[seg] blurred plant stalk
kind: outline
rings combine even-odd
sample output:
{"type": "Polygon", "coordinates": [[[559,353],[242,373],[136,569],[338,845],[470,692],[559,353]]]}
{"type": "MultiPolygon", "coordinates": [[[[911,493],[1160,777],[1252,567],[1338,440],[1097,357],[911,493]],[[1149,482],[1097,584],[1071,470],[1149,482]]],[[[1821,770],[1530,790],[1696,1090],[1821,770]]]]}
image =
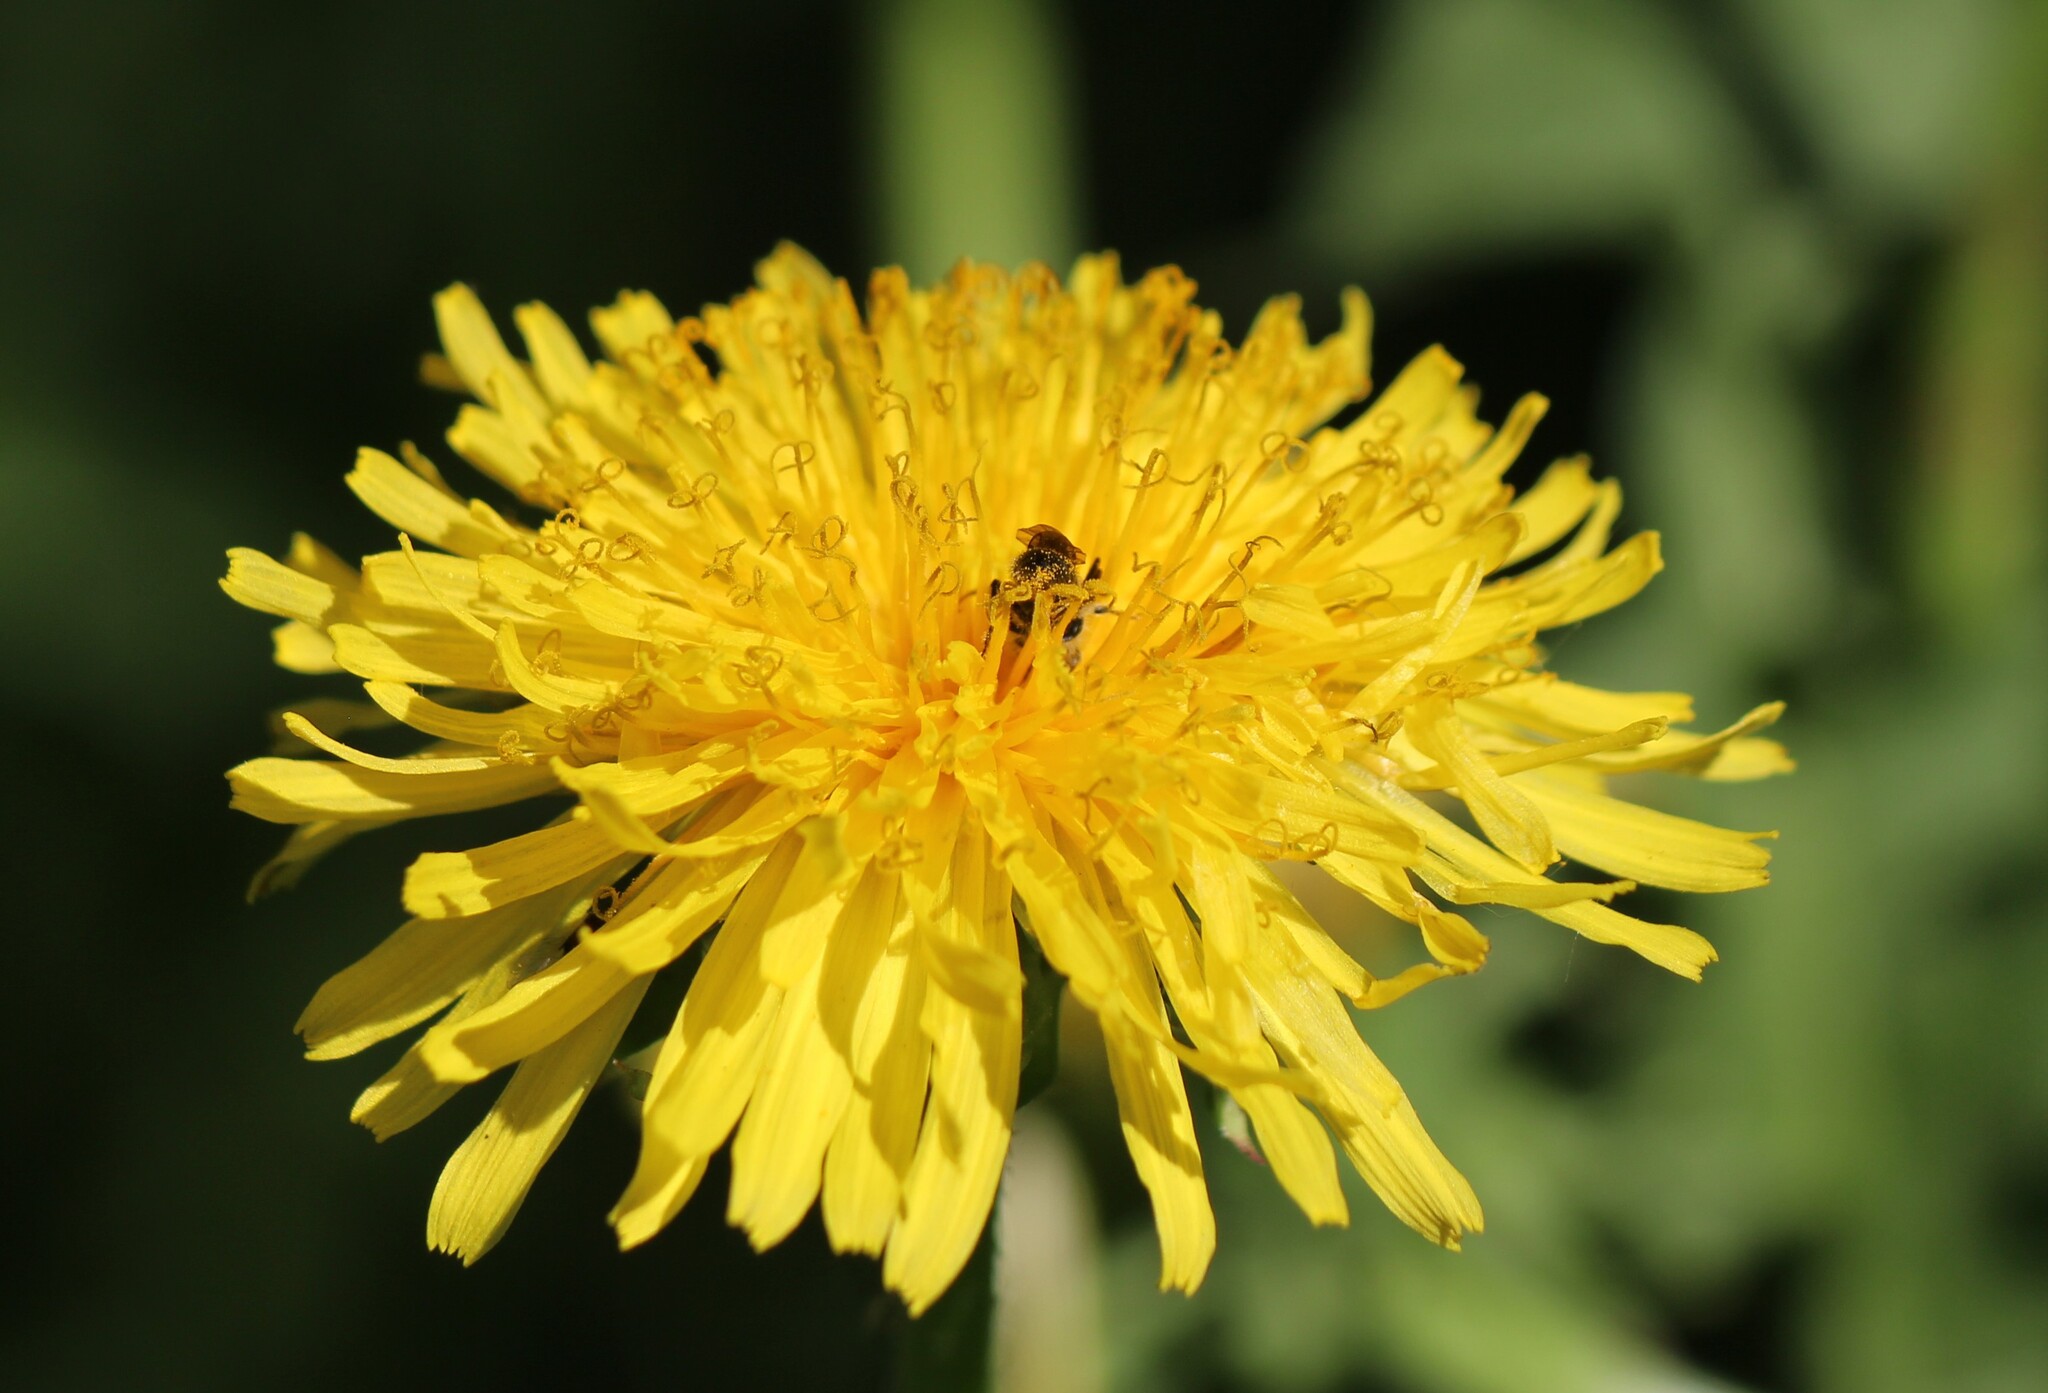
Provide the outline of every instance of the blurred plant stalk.
{"type": "Polygon", "coordinates": [[[1061,270],[1078,250],[1078,208],[1067,61],[1053,7],[1038,0],[894,0],[882,9],[875,34],[880,197],[877,212],[881,261],[902,263],[915,284],[938,278],[963,256],[1009,265],[1039,259],[1061,270]]]}
{"type": "Polygon", "coordinates": [[[1907,506],[1916,597],[1943,634],[1972,650],[2001,643],[2016,609],[2044,579],[2044,526],[2048,526],[2048,173],[2048,27],[2048,9],[2036,7],[2029,32],[2010,50],[2003,106],[1990,125],[1997,148],[1936,291],[1921,417],[1916,497],[1907,506]]]}

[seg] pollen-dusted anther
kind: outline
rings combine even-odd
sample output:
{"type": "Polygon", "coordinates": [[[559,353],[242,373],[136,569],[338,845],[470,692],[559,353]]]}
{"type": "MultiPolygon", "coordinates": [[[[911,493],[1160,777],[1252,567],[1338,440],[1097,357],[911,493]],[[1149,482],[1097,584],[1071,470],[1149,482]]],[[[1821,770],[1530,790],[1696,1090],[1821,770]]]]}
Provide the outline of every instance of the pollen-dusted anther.
{"type": "Polygon", "coordinates": [[[892,413],[902,415],[907,422],[911,415],[909,399],[889,383],[880,381],[869,394],[875,422],[879,425],[892,413]]]}
{"type": "Polygon", "coordinates": [[[626,466],[622,460],[615,457],[600,462],[576,487],[577,492],[588,494],[609,486],[625,474],[626,466]]]}
{"type": "Polygon", "coordinates": [[[671,493],[665,502],[669,508],[688,509],[700,507],[716,493],[720,480],[714,472],[706,471],[695,477],[688,487],[671,493]]]}
{"type": "Polygon", "coordinates": [[[562,670],[563,631],[559,628],[552,628],[542,635],[533,655],[528,664],[534,672],[545,675],[559,675],[562,670]]]}
{"type": "Polygon", "coordinates": [[[758,565],[752,568],[750,583],[745,585],[736,584],[728,591],[727,600],[735,609],[742,609],[759,603],[766,588],[767,578],[765,571],[758,565]]]}
{"type": "Polygon", "coordinates": [[[960,593],[961,579],[959,568],[952,561],[944,561],[932,570],[926,579],[925,604],[929,605],[936,600],[960,593]]]}
{"type": "Polygon", "coordinates": [[[837,549],[847,536],[847,523],[836,513],[824,519],[813,532],[809,543],[804,549],[806,554],[815,559],[831,559],[850,562],[847,558],[837,555],[837,549]]]}
{"type": "Polygon", "coordinates": [[[840,596],[836,590],[828,587],[826,594],[805,604],[815,618],[825,623],[839,623],[851,617],[858,608],[857,604],[840,596]]]}
{"type": "Polygon", "coordinates": [[[991,1215],[1014,1121],[1027,974],[1095,1015],[1140,1183],[1153,1199],[1165,1286],[1196,1287],[1216,1237],[1186,1069],[1223,1091],[1288,1193],[1317,1224],[1347,1219],[1339,1151],[1404,1223],[1448,1246],[1480,1226],[1479,1204],[1362,1040],[1350,1012],[1484,963],[1487,944],[1452,906],[1509,904],[1696,978],[1714,953],[1686,929],[1629,917],[1610,903],[1633,884],[1718,892],[1764,883],[1760,839],[1628,804],[1635,774],[1749,778],[1789,768],[1764,706],[1710,734],[1684,733],[1685,697],[1576,687],[1546,671],[1538,638],[1627,600],[1662,566],[1654,536],[1608,545],[1619,497],[1577,458],[1557,465],[1518,506],[1505,478],[1534,410],[1491,430],[1447,353],[1422,354],[1353,422],[1330,424],[1366,395],[1368,307],[1350,291],[1338,333],[1311,343],[1291,297],[1271,302],[1236,348],[1176,269],[1126,283],[1114,257],[1083,257],[1070,278],[963,263],[934,287],[878,271],[865,297],[786,246],[744,296],[681,320],[640,292],[592,315],[602,364],[541,306],[522,307],[515,348],[465,287],[437,297],[445,376],[474,394],[450,440],[506,497],[465,502],[424,459],[363,451],[349,484],[402,538],[355,569],[302,537],[280,559],[236,549],[223,587],[273,617],[280,663],[362,678],[378,719],[418,733],[414,750],[387,756],[347,744],[354,716],[293,720],[294,755],[255,758],[230,773],[236,807],[300,829],[261,882],[281,885],[354,831],[475,808],[532,807],[526,830],[468,851],[429,851],[404,876],[405,927],[316,996],[299,1025],[314,1055],[340,1055],[433,1021],[356,1114],[382,1136],[412,1123],[457,1086],[509,1073],[505,1095],[448,1164],[428,1216],[431,1245],[473,1259],[496,1242],[645,1003],[683,1001],[640,1099],[641,1158],[610,1219],[625,1247],[651,1240],[729,1147],[729,1217],[766,1248],[819,1208],[834,1246],[870,1252],[914,1315],[945,1293],[991,1215]],[[1416,926],[1412,966],[1378,980],[1322,930],[1273,863],[1305,862],[1416,926]]]}
{"type": "Polygon", "coordinates": [[[808,396],[813,396],[824,386],[832,381],[836,371],[832,363],[804,354],[796,354],[790,363],[791,383],[808,396]]]}
{"type": "Polygon", "coordinates": [[[949,529],[942,545],[957,545],[961,528],[979,521],[980,501],[971,475],[959,484],[941,484],[941,490],[947,505],[941,510],[938,520],[949,529]],[[962,502],[963,493],[967,499],[964,507],[962,502]]]}
{"type": "Polygon", "coordinates": [[[1402,454],[1399,448],[1382,440],[1368,440],[1360,441],[1358,448],[1359,459],[1353,467],[1360,471],[1376,471],[1390,480],[1396,480],[1402,475],[1404,463],[1402,454]]]}
{"type": "Polygon", "coordinates": [[[745,650],[743,662],[732,664],[730,668],[734,680],[738,685],[758,690],[766,690],[770,682],[781,670],[784,662],[782,654],[773,648],[755,646],[745,650]]]}
{"type": "Polygon", "coordinates": [[[1150,451],[1142,464],[1126,461],[1128,466],[1138,471],[1138,481],[1125,486],[1132,489],[1148,489],[1171,479],[1171,462],[1166,450],[1156,448],[1150,451]]]}
{"type": "Polygon", "coordinates": [[[1306,467],[1308,457],[1307,444],[1287,432],[1275,431],[1267,434],[1260,442],[1260,456],[1263,463],[1270,466],[1278,464],[1293,474],[1306,467]]]}
{"type": "Polygon", "coordinates": [[[786,441],[777,446],[771,454],[770,461],[771,468],[778,473],[795,472],[800,483],[805,479],[804,471],[817,457],[816,445],[807,440],[786,441]]]}
{"type": "Polygon", "coordinates": [[[744,545],[744,541],[735,541],[717,549],[702,571],[700,579],[709,579],[716,578],[731,581],[737,580],[732,568],[733,560],[744,545]]]}

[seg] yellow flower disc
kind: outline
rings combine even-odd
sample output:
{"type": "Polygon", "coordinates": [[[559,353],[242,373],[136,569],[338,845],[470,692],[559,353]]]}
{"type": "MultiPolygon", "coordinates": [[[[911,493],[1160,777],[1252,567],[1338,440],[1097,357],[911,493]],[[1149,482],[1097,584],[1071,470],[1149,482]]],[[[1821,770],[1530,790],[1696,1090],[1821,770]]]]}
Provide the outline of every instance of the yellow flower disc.
{"type": "Polygon", "coordinates": [[[1502,480],[1544,407],[1531,396],[1489,428],[1453,358],[1431,349],[1366,406],[1368,306],[1351,292],[1339,333],[1310,345],[1292,299],[1274,300],[1234,347],[1174,268],[1123,285],[1114,257],[1085,257],[1068,278],[964,263],[931,290],[878,271],[865,300],[787,245],[760,266],[758,288],[682,322],[642,293],[592,315],[601,363],[543,306],[519,309],[522,361],[463,286],[436,299],[444,351],[428,375],[469,392],[448,443],[510,497],[466,499],[421,455],[363,451],[347,482],[401,537],[356,570],[302,536],[283,560],[236,550],[224,586],[242,604],[277,615],[280,664],[361,679],[369,703],[316,700],[285,719],[301,757],[256,758],[231,772],[236,807],[297,829],[258,887],[282,886],[351,833],[398,820],[549,797],[532,830],[486,847],[421,855],[404,878],[407,924],[320,990],[299,1025],[314,1057],[336,1057],[434,1020],[355,1110],[381,1136],[412,1125],[462,1085],[516,1065],[502,1096],[441,1177],[429,1241],[471,1260],[495,1243],[616,1048],[654,975],[711,938],[647,1080],[640,1164],[611,1219],[628,1246],[658,1232],[731,1142],[730,1218],[765,1248],[819,1204],[833,1245],[871,1253],[914,1313],[960,1272],[990,1214],[1017,1102],[1024,931],[1100,1025],[1130,1153],[1155,1206],[1166,1286],[1196,1287],[1215,1236],[1182,1066],[1205,1074],[1241,1104],[1278,1181],[1316,1223],[1344,1222],[1338,1149],[1401,1220],[1446,1246],[1481,1224],[1478,1206],[1350,1015],[1482,964],[1488,943],[1453,906],[1511,904],[1694,978],[1715,955],[1701,937],[1609,907],[1633,883],[1716,892],[1765,882],[1758,838],[1651,811],[1609,795],[1608,776],[1653,769],[1735,780],[1789,768],[1763,707],[1716,734],[1684,734],[1686,697],[1586,689],[1546,672],[1536,636],[1626,601],[1660,568],[1653,534],[1610,545],[1619,491],[1565,459],[1518,499],[1502,480]],[[1419,930],[1420,962],[1386,979],[1368,974],[1288,889],[1308,865],[1419,930]],[[429,741],[401,758],[367,753],[345,736],[402,725],[429,741]],[[1550,879],[1565,856],[1615,879],[1550,879]]]}

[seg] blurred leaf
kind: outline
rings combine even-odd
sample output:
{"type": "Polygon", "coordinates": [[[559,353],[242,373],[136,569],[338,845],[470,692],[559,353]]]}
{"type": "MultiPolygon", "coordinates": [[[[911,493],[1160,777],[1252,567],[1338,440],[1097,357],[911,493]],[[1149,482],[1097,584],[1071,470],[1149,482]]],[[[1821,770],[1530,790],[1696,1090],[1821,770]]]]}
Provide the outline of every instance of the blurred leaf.
{"type": "Polygon", "coordinates": [[[1851,209],[1865,217],[1925,224],[1942,220],[1981,178],[1984,131],[1992,88],[1984,82],[2022,6],[2000,0],[1738,0],[1739,22],[1753,32],[1788,105],[1801,117],[1802,136],[1814,146],[1851,209]]]}
{"type": "MultiPolygon", "coordinates": [[[[35,523],[0,554],[0,625],[26,653],[46,655],[43,662],[11,662],[0,677],[0,689],[23,711],[49,706],[59,690],[67,718],[85,721],[126,755],[162,759],[193,730],[195,712],[225,713],[247,693],[247,675],[266,666],[261,618],[238,624],[213,583],[224,570],[226,546],[236,538],[284,540],[284,528],[248,492],[202,495],[189,482],[206,476],[207,455],[254,449],[237,431],[136,402],[134,420],[116,413],[103,416],[63,398],[11,391],[0,397],[0,482],[17,517],[35,523]]],[[[260,730],[260,713],[244,698],[240,716],[254,750],[260,730]]]]}
{"type": "Polygon", "coordinates": [[[1933,329],[1926,351],[1915,503],[1908,511],[1918,596],[1957,638],[1974,648],[2008,643],[2011,600],[2048,579],[2043,531],[2048,525],[2048,92],[2039,75],[2048,65],[2048,11],[2041,11],[2006,63],[2004,122],[1989,153],[1991,178],[1970,203],[1968,220],[1937,285],[1933,329]]]}
{"type": "Polygon", "coordinates": [[[1458,5],[1412,2],[1399,6],[1385,33],[1360,52],[1338,116],[1310,154],[1295,213],[1311,246],[1345,266],[1416,266],[1513,249],[1672,235],[1694,242],[1710,234],[1723,206],[1760,177],[1751,141],[1664,9],[1616,0],[1469,0],[1458,5]]]}
{"type": "Polygon", "coordinates": [[[1793,208],[1763,206],[1742,222],[1715,252],[1663,282],[1620,355],[1611,409],[1620,424],[1630,527],[1663,528],[1667,570],[1643,599],[1582,639],[1573,635],[1570,662],[1579,679],[1627,684],[1649,678],[1690,691],[1710,721],[1733,715],[1754,695],[1749,673],[1788,658],[1835,614],[1843,580],[1821,495],[1821,469],[1828,456],[1792,343],[1830,315],[1843,295],[1816,227],[1793,208]]]}

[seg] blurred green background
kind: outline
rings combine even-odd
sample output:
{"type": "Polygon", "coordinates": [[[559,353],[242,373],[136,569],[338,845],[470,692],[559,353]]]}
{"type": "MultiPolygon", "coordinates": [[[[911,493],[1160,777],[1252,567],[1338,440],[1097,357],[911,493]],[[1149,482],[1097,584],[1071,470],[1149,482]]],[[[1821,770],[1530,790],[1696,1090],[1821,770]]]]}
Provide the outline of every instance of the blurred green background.
{"type": "Polygon", "coordinates": [[[1727,899],[1639,896],[1640,913],[1699,926],[1724,954],[1702,988],[1506,915],[1488,969],[1371,1017],[1365,1028],[1487,1202],[1488,1231],[1459,1256],[1434,1251],[1357,1195],[1352,1230],[1311,1232],[1260,1168],[1211,1137],[1222,1249],[1197,1299],[1159,1296],[1150,1224],[1085,1048],[1025,1122],[1007,1227],[1004,1389],[1521,1393],[2048,1389],[2048,718],[2048,486],[2048,5],[1990,0],[1381,0],[1369,4],[801,3],[286,6],[222,1],[0,8],[0,472],[16,523],[0,555],[15,968],[0,1026],[10,1067],[0,1382],[11,1388],[883,1388],[897,1316],[866,1261],[831,1259],[815,1227],[760,1259],[722,1225],[720,1177],[661,1241],[620,1258],[602,1222],[635,1144],[625,1109],[597,1100],[542,1179],[507,1242],[471,1272],[423,1249],[426,1197],[483,1093],[381,1148],[344,1118],[379,1062],[303,1063],[289,1027],[315,986],[392,926],[405,836],[353,844],[294,893],[249,909],[240,891],[277,831],[227,812],[221,770],[264,745],[263,714],[308,689],[268,666],[264,626],[214,589],[227,545],[279,546],[299,526],[352,553],[389,545],[339,481],[356,445],[438,440],[453,407],[415,382],[435,288],[467,278],[498,311],[538,297],[572,314],[633,284],[684,308],[735,293],[776,238],[795,237],[844,274],[896,259],[929,276],[961,252],[1011,260],[1113,245],[1132,267],[1178,261],[1238,328],[1267,293],[1298,289],[1324,328],[1347,281],[1375,297],[1379,375],[1438,339],[1464,360],[1496,413],[1529,388],[1555,400],[1532,457],[1587,450],[1628,488],[1628,524],[1665,529],[1669,570],[1644,599],[1555,643],[1556,665],[1579,680],[1694,691],[1708,725],[1781,695],[1800,774],[1765,786],[1662,789],[1668,805],[1783,834],[1772,888],[1727,899]]]}

